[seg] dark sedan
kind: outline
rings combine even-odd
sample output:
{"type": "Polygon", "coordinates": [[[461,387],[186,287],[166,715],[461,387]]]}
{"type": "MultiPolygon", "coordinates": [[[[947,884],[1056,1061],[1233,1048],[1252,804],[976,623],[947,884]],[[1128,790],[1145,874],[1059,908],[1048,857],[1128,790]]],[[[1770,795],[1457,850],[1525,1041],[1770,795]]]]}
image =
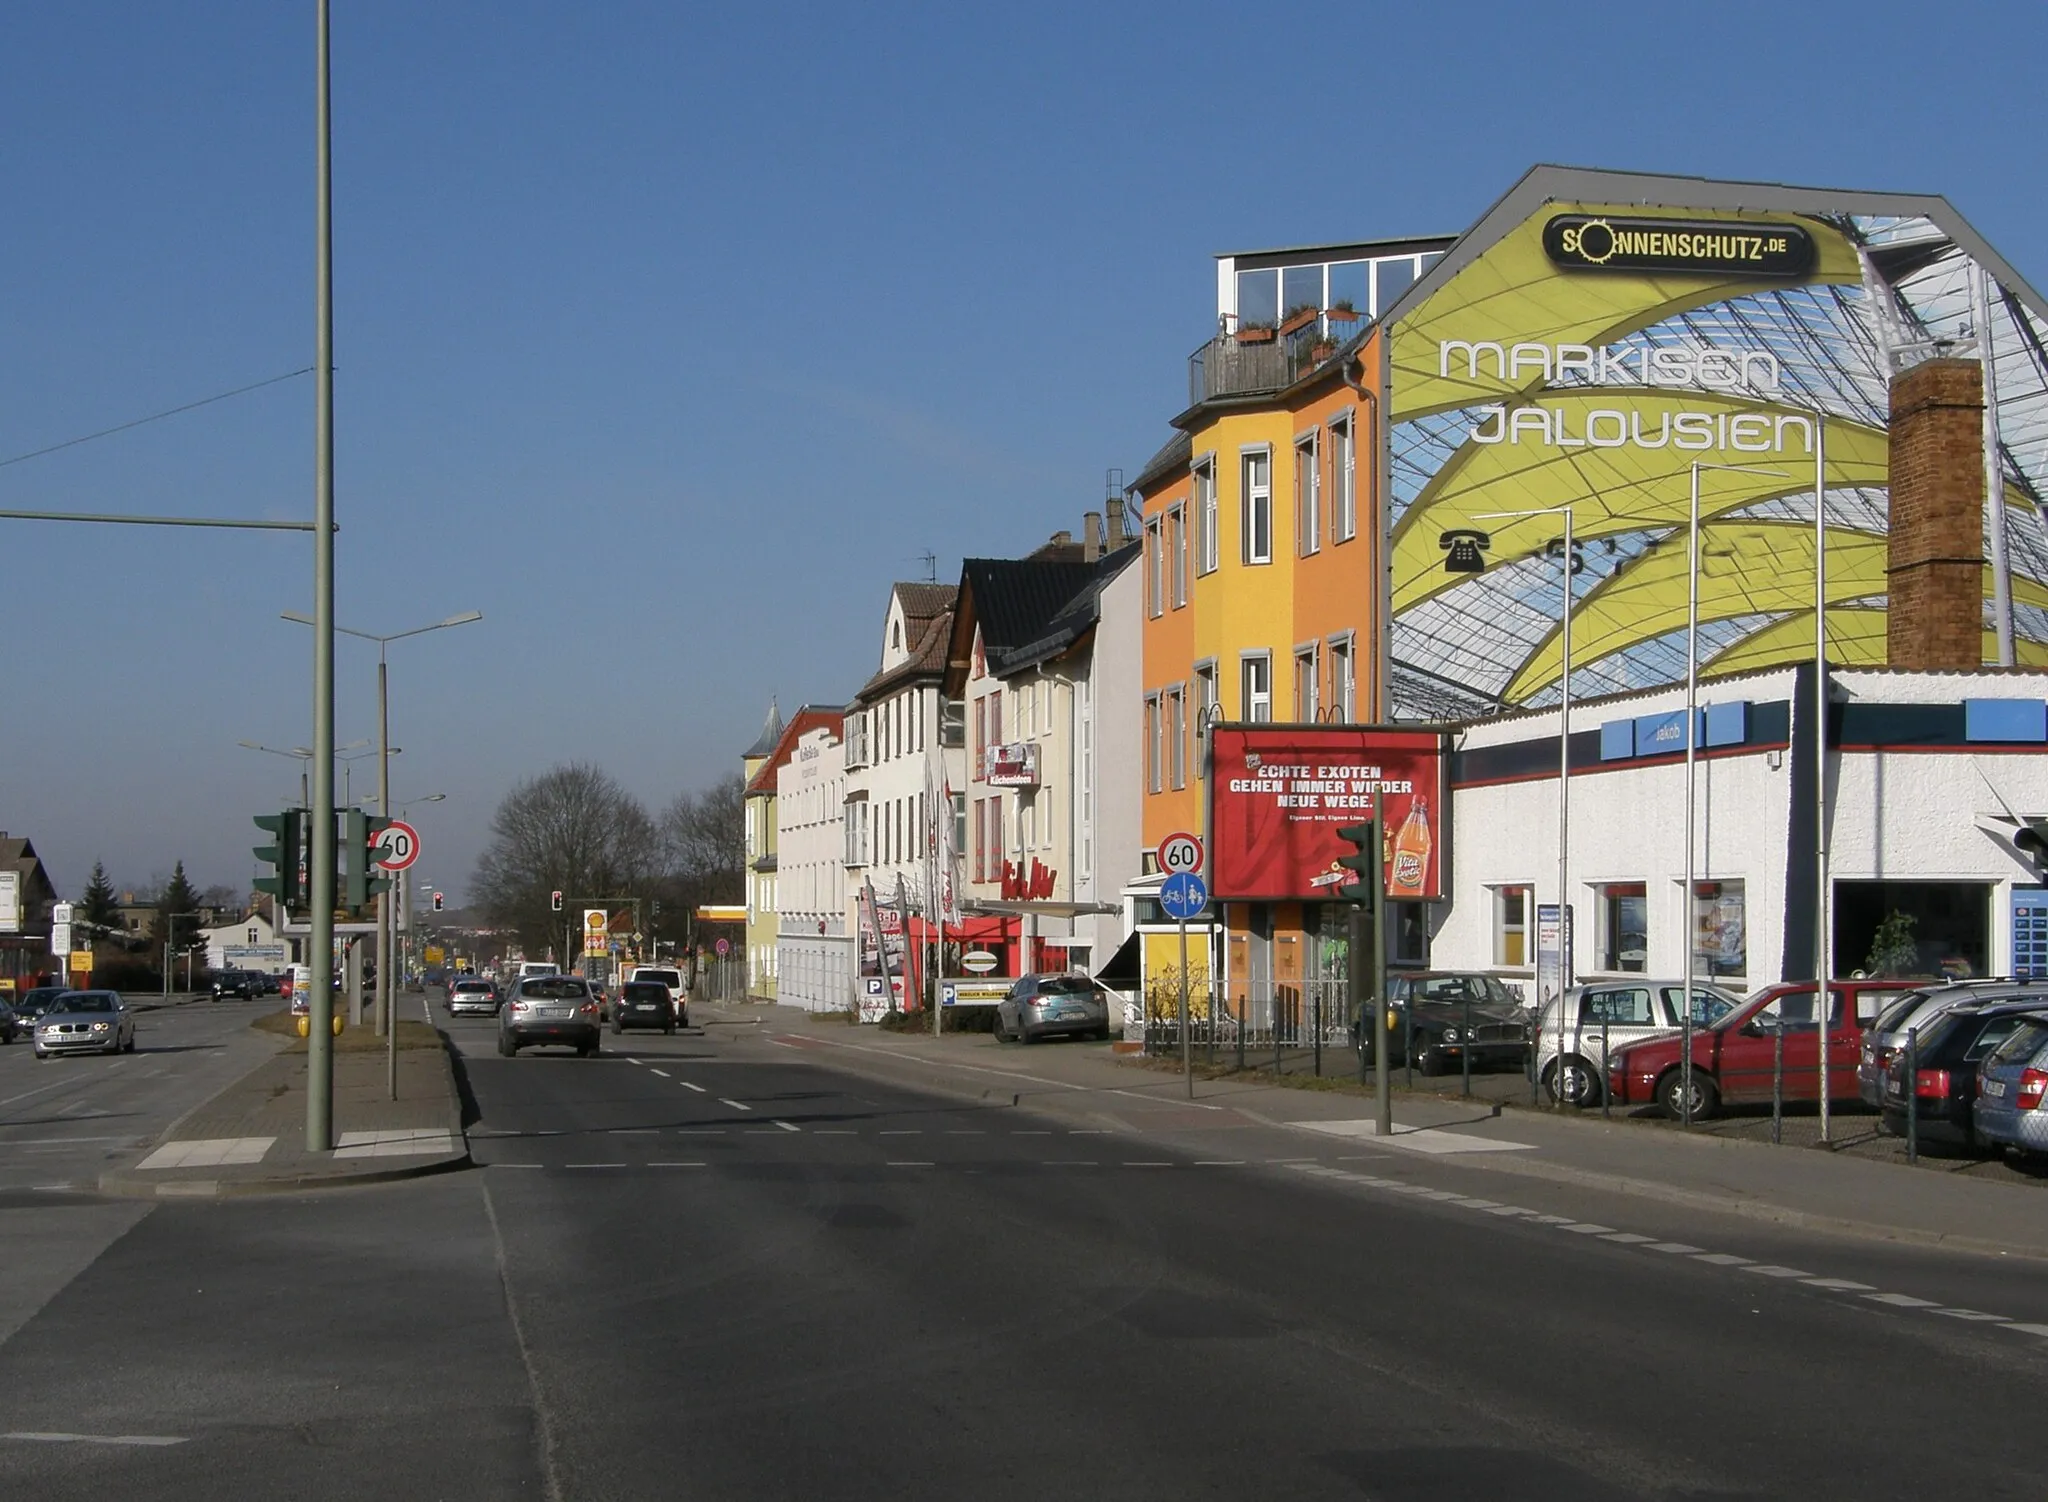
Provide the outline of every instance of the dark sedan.
{"type": "MultiPolygon", "coordinates": [[[[1973,1110],[1978,1094],[1978,1063],[2025,1022],[2048,1022],[2048,1003],[2038,996],[2026,1002],[1960,1003],[1919,1031],[1911,1086],[1918,1139],[1955,1145],[1970,1151],[1986,1150],[1974,1129],[1973,1110]]],[[[1881,1105],[1883,1127],[1888,1133],[1903,1137],[1908,1132],[1908,1050],[1901,1048],[1887,1062],[1881,1105]]]]}
{"type": "MultiPolygon", "coordinates": [[[[1494,976],[1476,972],[1419,972],[1388,976],[1388,1041],[1390,1063],[1404,1064],[1412,1054],[1416,1070],[1426,1075],[1442,1074],[1461,1067],[1468,1054],[1474,1069],[1523,1067],[1531,1045],[1531,1016],[1518,997],[1494,976]]],[[[1357,1038],[1357,1015],[1353,1015],[1353,1037],[1357,1038]]]]}
{"type": "Polygon", "coordinates": [[[18,1030],[23,1036],[32,1036],[36,1022],[56,998],[65,994],[69,988],[58,986],[33,987],[22,993],[12,1004],[18,1030]]]}

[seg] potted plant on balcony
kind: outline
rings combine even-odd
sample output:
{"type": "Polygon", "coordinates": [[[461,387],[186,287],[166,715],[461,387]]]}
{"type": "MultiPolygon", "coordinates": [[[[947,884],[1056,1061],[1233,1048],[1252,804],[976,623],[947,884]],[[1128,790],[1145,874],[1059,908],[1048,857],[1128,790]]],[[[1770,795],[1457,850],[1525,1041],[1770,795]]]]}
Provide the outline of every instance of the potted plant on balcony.
{"type": "Polygon", "coordinates": [[[1314,304],[1299,304],[1287,311],[1278,331],[1281,337],[1287,337],[1316,321],[1321,310],[1314,304]]]}
{"type": "Polygon", "coordinates": [[[1333,333],[1324,332],[1315,336],[1311,343],[1310,356],[1312,364],[1319,365],[1331,358],[1336,352],[1337,340],[1333,333]]]}
{"type": "Polygon", "coordinates": [[[1333,323],[1349,323],[1357,321],[1360,317],[1354,305],[1348,298],[1340,298],[1333,301],[1326,313],[1327,319],[1333,323]]]}
{"type": "Polygon", "coordinates": [[[1238,344],[1258,344],[1272,342],[1275,337],[1274,326],[1268,322],[1240,322],[1237,328],[1235,337],[1238,344]]]}

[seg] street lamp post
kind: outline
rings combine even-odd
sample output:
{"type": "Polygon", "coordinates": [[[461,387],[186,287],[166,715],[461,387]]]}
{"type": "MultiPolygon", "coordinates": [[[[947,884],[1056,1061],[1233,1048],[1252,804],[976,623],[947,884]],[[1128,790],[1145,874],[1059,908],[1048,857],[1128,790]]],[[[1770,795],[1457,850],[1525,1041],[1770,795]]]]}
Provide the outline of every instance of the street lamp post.
{"type": "MultiPolygon", "coordinates": [[[[332,628],[337,633],[375,642],[379,648],[378,679],[380,735],[379,808],[388,808],[388,762],[395,749],[389,745],[387,649],[390,642],[482,620],[482,611],[468,611],[431,624],[394,633],[375,633],[336,626],[332,628]]],[[[388,892],[378,893],[378,925],[376,1014],[380,1032],[390,1028],[392,995],[389,982],[389,951],[392,929],[388,892]]],[[[282,619],[312,625],[314,621],[299,612],[282,612],[282,619]]],[[[395,1061],[393,1087],[395,1095],[395,1061]]]]}

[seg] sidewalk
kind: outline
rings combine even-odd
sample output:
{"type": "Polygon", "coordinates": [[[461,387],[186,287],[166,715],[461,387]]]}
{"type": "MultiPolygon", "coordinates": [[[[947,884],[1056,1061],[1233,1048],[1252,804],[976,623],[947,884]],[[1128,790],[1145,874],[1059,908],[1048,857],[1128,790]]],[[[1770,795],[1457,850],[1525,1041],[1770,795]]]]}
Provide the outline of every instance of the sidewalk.
{"type": "Polygon", "coordinates": [[[336,1148],[323,1152],[306,1150],[307,1054],[288,1045],[172,1126],[138,1162],[102,1174],[98,1186],[106,1193],[149,1197],[217,1197],[365,1184],[438,1172],[470,1161],[461,1122],[461,1103],[448,1053],[440,1038],[419,1024],[401,1024],[396,1101],[389,1098],[384,1048],[334,1052],[332,1101],[336,1148]]]}
{"type": "MultiPolygon", "coordinates": [[[[2048,1259],[2048,1186],[1983,1179],[1809,1147],[1771,1145],[1737,1136],[1680,1132],[1663,1124],[1397,1091],[1394,1097],[1395,1136],[1385,1144],[1456,1164],[1818,1229],[1907,1242],[2048,1259]]],[[[791,1035],[927,1073],[940,1087],[1017,1095],[1018,1103],[1058,1110],[1067,1099],[1099,1112],[1106,1104],[1086,1097],[1104,1092],[1141,1097],[1162,1106],[1188,1101],[1178,1069],[1091,1045],[1002,1046],[983,1033],[933,1037],[829,1022],[779,1004],[718,1007],[717,1016],[756,1020],[765,1032],[791,1035]],[[1035,1077],[1048,1088],[1034,1093],[1026,1083],[1035,1077]]],[[[1247,1076],[1206,1079],[1196,1075],[1194,1102],[1318,1141],[1377,1139],[1373,1098],[1352,1085],[1285,1086],[1247,1076]]]]}

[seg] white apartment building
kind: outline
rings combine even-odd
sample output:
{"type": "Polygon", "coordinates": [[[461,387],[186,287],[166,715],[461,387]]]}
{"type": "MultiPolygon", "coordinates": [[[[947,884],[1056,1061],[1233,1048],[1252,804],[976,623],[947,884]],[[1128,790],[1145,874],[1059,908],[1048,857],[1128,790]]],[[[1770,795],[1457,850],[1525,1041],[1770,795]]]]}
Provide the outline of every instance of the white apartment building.
{"type": "Polygon", "coordinates": [[[814,1011],[843,1009],[854,992],[854,932],[848,921],[848,869],[844,862],[844,807],[845,760],[839,720],[799,734],[789,757],[776,771],[778,922],[777,952],[778,1000],[814,1011]]]}
{"type": "Polygon", "coordinates": [[[915,953],[896,906],[899,892],[910,910],[923,912],[932,868],[928,833],[934,813],[942,808],[956,819],[966,772],[957,705],[949,712],[943,689],[955,591],[952,585],[900,581],[893,585],[884,619],[880,666],[845,712],[841,858],[847,877],[844,912],[847,931],[856,937],[856,973],[863,998],[884,999],[884,965],[900,1002],[904,999],[904,955],[915,953]],[[863,943],[858,899],[868,883],[883,908],[881,949],[872,933],[863,943]],[[946,788],[957,796],[948,808],[946,788]]]}

